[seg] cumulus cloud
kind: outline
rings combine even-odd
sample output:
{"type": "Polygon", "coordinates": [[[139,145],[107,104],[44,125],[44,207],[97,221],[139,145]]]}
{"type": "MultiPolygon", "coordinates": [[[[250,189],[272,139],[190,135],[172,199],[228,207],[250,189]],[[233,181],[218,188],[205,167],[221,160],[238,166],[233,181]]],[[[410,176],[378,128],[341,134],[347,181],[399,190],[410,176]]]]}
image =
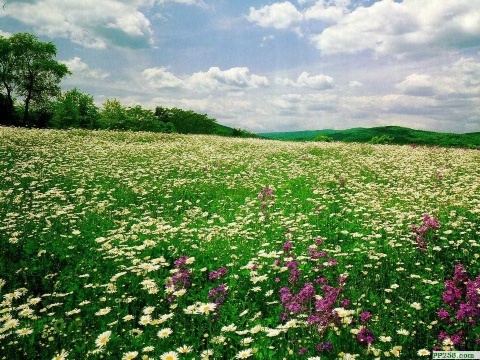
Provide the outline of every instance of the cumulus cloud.
{"type": "Polygon", "coordinates": [[[166,88],[179,88],[184,87],[184,81],[173,74],[163,67],[156,67],[152,68],[145,69],[142,73],[142,77],[150,87],[157,89],[166,88]]]}
{"type": "Polygon", "coordinates": [[[299,22],[303,19],[303,14],[289,1],[278,3],[274,3],[271,5],[266,5],[258,9],[250,7],[247,19],[251,22],[263,27],[272,27],[276,29],[287,29],[299,22]]]}
{"type": "Polygon", "coordinates": [[[472,57],[462,57],[449,66],[444,66],[441,72],[437,71],[436,72],[420,74],[414,73],[409,75],[401,82],[394,86],[404,95],[421,96],[435,96],[442,99],[447,97],[460,98],[476,98],[480,97],[480,62],[472,57]]]}
{"type": "Polygon", "coordinates": [[[337,22],[348,12],[348,8],[352,2],[349,0],[319,0],[315,1],[313,5],[307,8],[304,12],[304,18],[307,20],[319,20],[327,22],[337,22]]]}
{"type": "Polygon", "coordinates": [[[299,0],[297,6],[288,1],[275,3],[258,8],[251,7],[247,19],[251,22],[266,28],[293,30],[302,36],[307,34],[312,44],[326,55],[341,53],[355,53],[367,50],[371,51],[376,55],[393,55],[400,58],[410,55],[430,55],[440,50],[459,49],[480,46],[480,0],[445,0],[440,2],[436,0],[379,0],[368,6],[364,6],[362,2],[354,3],[350,0],[299,0]],[[310,26],[312,21],[319,21],[323,24],[320,29],[310,26]]]}
{"type": "Polygon", "coordinates": [[[181,3],[191,5],[202,5],[204,1],[190,0],[138,0],[129,2],[120,0],[71,0],[67,1],[61,0],[44,0],[42,1],[14,1],[8,3],[8,12],[2,12],[0,16],[8,16],[18,21],[34,28],[35,32],[41,35],[66,38],[77,44],[90,48],[102,49],[110,45],[128,48],[147,48],[153,46],[154,40],[150,22],[142,12],[142,8],[169,2],[181,3]]]}
{"type": "Polygon", "coordinates": [[[200,92],[204,91],[225,90],[239,90],[249,88],[255,88],[267,86],[270,83],[266,77],[255,74],[251,74],[247,67],[236,67],[225,70],[216,67],[212,67],[205,72],[197,72],[189,76],[183,77],[178,77],[161,67],[145,69],[142,73],[142,77],[149,86],[155,89],[168,88],[180,88],[200,92]]]}
{"type": "Polygon", "coordinates": [[[398,89],[404,94],[408,95],[423,96],[430,96],[435,95],[436,91],[434,83],[429,75],[425,74],[419,74],[413,73],[405,78],[403,81],[395,86],[398,89]]]}
{"type": "Polygon", "coordinates": [[[199,72],[195,73],[190,77],[189,81],[191,88],[198,88],[196,87],[211,89],[226,87],[239,88],[255,88],[268,85],[270,81],[265,77],[254,74],[250,74],[248,67],[236,67],[226,70],[221,70],[217,67],[212,67],[206,72],[199,72]]]}
{"type": "Polygon", "coordinates": [[[322,90],[331,89],[335,87],[335,83],[332,77],[325,75],[321,74],[312,76],[310,76],[308,72],[303,71],[295,81],[287,78],[277,78],[276,83],[280,85],[309,88],[318,90],[322,90]]]}
{"type": "Polygon", "coordinates": [[[83,62],[80,57],[75,57],[69,60],[62,61],[74,75],[83,78],[100,79],[104,79],[109,76],[109,73],[96,69],[91,69],[87,63],[83,62]]]}
{"type": "Polygon", "coordinates": [[[441,2],[433,0],[405,0],[399,3],[392,0],[382,0],[368,7],[358,7],[347,14],[336,24],[327,28],[320,34],[311,35],[311,39],[315,46],[325,54],[346,53],[353,53],[365,50],[371,50],[378,55],[392,54],[400,57],[411,54],[429,53],[443,49],[452,49],[476,46],[480,45],[480,0],[445,0],[441,2]]]}

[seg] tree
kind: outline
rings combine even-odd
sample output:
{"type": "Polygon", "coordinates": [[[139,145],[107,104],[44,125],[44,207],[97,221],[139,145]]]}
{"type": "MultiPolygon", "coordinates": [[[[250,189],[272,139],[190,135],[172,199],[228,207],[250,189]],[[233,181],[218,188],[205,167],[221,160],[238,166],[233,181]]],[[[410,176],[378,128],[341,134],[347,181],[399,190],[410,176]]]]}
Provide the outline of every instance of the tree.
{"type": "Polygon", "coordinates": [[[22,125],[29,125],[29,113],[31,105],[34,104],[41,107],[52,98],[60,94],[60,88],[59,84],[62,78],[70,73],[66,65],[60,63],[55,60],[57,52],[56,47],[52,42],[47,43],[39,41],[37,37],[28,33],[18,33],[8,38],[0,37],[0,73],[3,87],[7,97],[11,112],[13,108],[13,93],[23,98],[24,107],[22,125]]]}
{"type": "Polygon", "coordinates": [[[0,124],[9,125],[13,123],[14,108],[13,91],[14,87],[13,74],[13,65],[14,63],[13,58],[12,45],[8,39],[0,35],[0,84],[3,88],[4,93],[1,94],[0,113],[2,115],[0,119],[0,124]]]}
{"type": "Polygon", "coordinates": [[[77,128],[94,129],[98,128],[99,116],[99,110],[94,101],[93,97],[87,94],[81,92],[75,88],[64,93],[54,107],[54,112],[51,120],[50,125],[56,128],[62,129],[69,128],[77,128]]]}
{"type": "Polygon", "coordinates": [[[109,99],[103,103],[103,107],[100,113],[100,128],[106,129],[119,130],[128,130],[128,115],[125,107],[116,99],[111,100],[109,99]]]}
{"type": "Polygon", "coordinates": [[[324,135],[320,134],[314,137],[313,141],[322,142],[331,142],[335,140],[331,137],[324,135]]]}
{"type": "Polygon", "coordinates": [[[161,121],[152,110],[144,109],[139,105],[126,108],[116,99],[113,100],[108,100],[103,104],[103,108],[100,113],[100,126],[105,129],[120,130],[142,131],[163,132],[173,132],[174,130],[172,123],[161,121]]]}
{"type": "Polygon", "coordinates": [[[127,113],[129,117],[129,129],[136,131],[168,132],[169,133],[173,132],[174,128],[172,123],[162,121],[157,117],[153,111],[147,109],[143,109],[140,105],[136,105],[127,109],[127,113]]]}
{"type": "Polygon", "coordinates": [[[384,134],[379,137],[380,136],[374,136],[370,141],[371,144],[389,144],[393,142],[394,138],[385,134],[384,134]]]}
{"type": "Polygon", "coordinates": [[[174,108],[169,110],[170,115],[169,119],[173,124],[175,128],[179,133],[188,134],[211,134],[215,133],[216,125],[216,119],[210,118],[205,114],[198,114],[191,110],[188,111],[176,108],[174,108]]]}

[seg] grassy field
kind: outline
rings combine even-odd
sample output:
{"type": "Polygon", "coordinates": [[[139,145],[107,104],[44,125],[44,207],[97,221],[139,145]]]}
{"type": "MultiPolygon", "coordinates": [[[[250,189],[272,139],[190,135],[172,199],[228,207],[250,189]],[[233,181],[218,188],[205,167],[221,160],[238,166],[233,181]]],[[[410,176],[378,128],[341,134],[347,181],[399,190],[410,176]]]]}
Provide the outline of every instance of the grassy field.
{"type": "Polygon", "coordinates": [[[382,126],[384,127],[360,128],[354,128],[343,130],[322,130],[302,131],[288,132],[266,133],[258,134],[262,137],[281,140],[298,141],[314,141],[316,137],[321,136],[327,137],[334,141],[351,142],[368,143],[375,137],[387,136],[391,138],[390,144],[407,145],[421,145],[451,147],[462,147],[474,149],[480,149],[480,132],[463,134],[447,133],[419,130],[396,126],[382,126]]]}
{"type": "Polygon", "coordinates": [[[203,136],[0,128],[0,359],[244,359],[430,359],[432,350],[480,350],[480,239],[480,152],[472,150],[340,143],[301,143],[203,136]]]}

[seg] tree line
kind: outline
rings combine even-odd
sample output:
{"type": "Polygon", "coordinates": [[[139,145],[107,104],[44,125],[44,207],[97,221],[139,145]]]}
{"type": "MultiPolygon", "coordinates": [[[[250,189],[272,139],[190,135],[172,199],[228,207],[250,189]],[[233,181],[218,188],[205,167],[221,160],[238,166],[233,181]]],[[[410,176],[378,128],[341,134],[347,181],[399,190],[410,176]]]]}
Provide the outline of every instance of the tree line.
{"type": "Polygon", "coordinates": [[[96,105],[93,97],[75,88],[65,92],[61,91],[60,82],[66,76],[71,74],[67,66],[55,60],[57,53],[56,46],[50,42],[43,42],[30,33],[19,33],[7,38],[0,35],[0,125],[63,129],[72,128],[165,132],[175,132],[187,134],[214,134],[240,136],[250,136],[254,135],[240,129],[232,129],[219,125],[216,120],[205,114],[199,114],[193,111],[174,108],[157,107],[154,111],[143,108],[139,105],[128,107],[121,104],[117,99],[107,100],[100,107],[96,105]]]}

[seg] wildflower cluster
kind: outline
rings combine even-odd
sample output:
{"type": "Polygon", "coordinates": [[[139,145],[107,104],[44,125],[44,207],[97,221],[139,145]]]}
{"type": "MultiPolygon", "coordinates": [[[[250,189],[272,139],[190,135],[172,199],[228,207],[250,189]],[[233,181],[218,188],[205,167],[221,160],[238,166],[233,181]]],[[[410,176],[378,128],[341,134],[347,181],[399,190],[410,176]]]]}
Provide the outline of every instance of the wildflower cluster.
{"type": "Polygon", "coordinates": [[[423,220],[421,226],[414,225],[410,228],[414,234],[417,243],[417,247],[420,252],[425,253],[428,246],[428,242],[429,238],[433,236],[435,230],[437,230],[440,228],[440,224],[437,218],[426,213],[423,216],[423,220]]]}
{"type": "Polygon", "coordinates": [[[263,216],[265,220],[269,218],[269,212],[275,203],[276,196],[275,198],[275,196],[273,187],[267,187],[269,186],[262,188],[259,194],[258,195],[258,199],[260,200],[261,204],[261,213],[263,216]]]}
{"type": "Polygon", "coordinates": [[[176,297],[181,296],[185,294],[187,288],[192,284],[190,279],[193,274],[192,270],[187,267],[187,265],[191,264],[195,261],[194,257],[190,258],[186,256],[183,256],[174,261],[174,265],[175,267],[173,271],[174,275],[166,281],[166,292],[173,294],[167,299],[172,303],[176,297]]]}
{"type": "Polygon", "coordinates": [[[362,144],[281,142],[208,136],[73,130],[67,131],[1,128],[0,155],[0,359],[140,359],[145,360],[242,359],[351,359],[418,358],[430,356],[435,346],[478,350],[478,261],[480,257],[478,190],[480,184],[479,151],[400,146],[378,147],[362,144]],[[425,251],[421,257],[412,245],[412,226],[420,212],[429,214],[413,233],[425,251]],[[431,176],[438,170],[442,175],[441,180],[431,176]],[[339,173],[348,174],[348,185],[339,173]]]}
{"type": "Polygon", "coordinates": [[[444,351],[480,348],[480,333],[478,326],[480,323],[480,275],[475,278],[470,279],[465,266],[461,264],[457,264],[454,269],[454,273],[452,278],[445,281],[442,297],[443,303],[447,306],[441,308],[438,312],[438,316],[445,330],[440,331],[438,338],[441,344],[437,344],[434,349],[444,351]]]}

